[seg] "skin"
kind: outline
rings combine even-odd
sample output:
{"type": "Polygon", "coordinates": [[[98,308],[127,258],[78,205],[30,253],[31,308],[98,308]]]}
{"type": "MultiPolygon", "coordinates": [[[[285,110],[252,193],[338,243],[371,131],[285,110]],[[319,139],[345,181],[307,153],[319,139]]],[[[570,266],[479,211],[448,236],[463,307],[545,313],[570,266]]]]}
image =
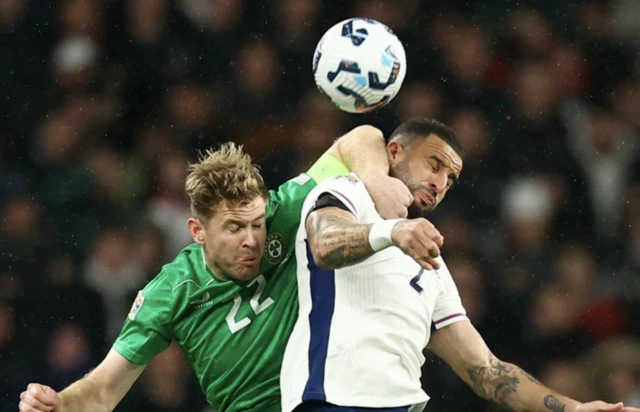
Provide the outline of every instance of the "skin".
{"type": "MultiPolygon", "coordinates": [[[[250,203],[239,207],[225,204],[218,205],[209,221],[203,222],[196,218],[189,219],[188,226],[195,242],[202,245],[208,267],[217,277],[247,280],[256,276],[265,245],[266,229],[264,224],[265,202],[263,198],[257,198],[250,203]]],[[[133,364],[112,349],[98,366],[84,377],[60,392],[48,386],[32,382],[20,396],[20,412],[71,412],[82,411],[101,412],[112,411],[143,372],[146,366],[133,364]]],[[[412,197],[408,189],[399,179],[388,176],[389,166],[382,132],[371,126],[360,126],[338,139],[327,152],[361,176],[371,193],[380,214],[386,218],[406,217],[412,197]]]]}
{"type": "Polygon", "coordinates": [[[611,404],[600,401],[581,403],[552,391],[516,365],[501,361],[492,353],[479,333],[469,321],[461,321],[440,329],[433,334],[428,345],[429,349],[451,366],[456,373],[478,396],[499,403],[506,411],[541,412],[603,412],[607,411],[640,412],[638,408],[626,407],[621,403],[611,404]]]}
{"type": "Polygon", "coordinates": [[[246,205],[232,206],[225,202],[218,204],[209,220],[204,224],[198,218],[190,218],[187,224],[195,242],[203,247],[206,262],[210,270],[218,277],[222,279],[250,280],[258,274],[261,259],[264,252],[266,235],[266,200],[262,197],[258,197],[246,205]]]}
{"type": "Polygon", "coordinates": [[[463,162],[460,156],[443,140],[436,136],[432,135],[423,141],[406,146],[397,141],[389,142],[387,149],[391,171],[391,175],[401,180],[409,189],[413,197],[413,201],[409,209],[409,218],[424,217],[435,209],[444,199],[448,191],[458,180],[463,168],[463,162]]]}
{"type": "MultiPolygon", "coordinates": [[[[554,392],[517,366],[503,361],[494,356],[476,329],[469,321],[461,321],[435,331],[427,347],[452,367],[462,380],[473,389],[476,394],[499,404],[509,411],[535,412],[640,412],[638,408],[626,407],[621,403],[613,404],[597,401],[583,404],[554,392]]],[[[392,236],[393,243],[423,266],[436,266],[428,258],[439,255],[438,247],[442,245],[442,238],[429,222],[420,217],[434,210],[445,197],[447,192],[458,179],[462,168],[462,160],[448,144],[434,136],[430,136],[420,144],[414,144],[408,149],[398,142],[390,142],[387,148],[392,175],[403,181],[408,187],[414,199],[409,209],[409,217],[414,218],[395,225],[392,236]]],[[[311,213],[305,223],[311,251],[317,264],[332,268],[338,268],[356,263],[374,254],[369,244],[368,235],[372,225],[358,224],[354,215],[339,208],[327,207],[311,213]]]]}
{"type": "MultiPolygon", "coordinates": [[[[398,141],[391,141],[387,146],[387,154],[391,175],[404,183],[411,193],[412,201],[408,210],[409,219],[395,225],[392,235],[393,244],[415,259],[423,267],[429,270],[439,268],[439,263],[435,260],[439,255],[444,239],[437,229],[428,221],[422,217],[435,209],[458,179],[463,167],[462,159],[446,142],[433,134],[408,146],[398,141]]],[[[371,225],[360,225],[351,213],[337,208],[329,207],[311,213],[306,222],[308,238],[315,261],[320,267],[335,268],[360,262],[373,254],[368,238],[371,225]]]]}

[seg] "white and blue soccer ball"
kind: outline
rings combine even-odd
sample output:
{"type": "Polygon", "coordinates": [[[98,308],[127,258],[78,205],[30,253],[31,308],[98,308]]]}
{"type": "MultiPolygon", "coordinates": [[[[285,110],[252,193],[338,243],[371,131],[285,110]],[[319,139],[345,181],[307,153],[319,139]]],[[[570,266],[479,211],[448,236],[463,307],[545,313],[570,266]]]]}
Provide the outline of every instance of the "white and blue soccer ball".
{"type": "Polygon", "coordinates": [[[315,81],[318,87],[341,110],[352,113],[364,113],[382,107],[393,99],[399,91],[406,74],[406,57],[404,47],[396,35],[385,25],[373,19],[361,18],[351,18],[334,25],[323,35],[316,48],[313,59],[313,69],[315,81]]]}

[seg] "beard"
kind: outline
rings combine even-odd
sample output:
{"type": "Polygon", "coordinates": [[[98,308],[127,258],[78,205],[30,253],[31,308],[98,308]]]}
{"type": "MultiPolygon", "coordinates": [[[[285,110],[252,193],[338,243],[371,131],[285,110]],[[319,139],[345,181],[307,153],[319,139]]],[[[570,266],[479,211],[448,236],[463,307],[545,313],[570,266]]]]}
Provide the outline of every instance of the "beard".
{"type": "Polygon", "coordinates": [[[435,200],[435,195],[431,189],[427,185],[418,183],[412,181],[409,170],[408,159],[405,158],[390,169],[390,175],[402,181],[409,189],[414,198],[414,200],[408,208],[408,218],[412,219],[419,218],[427,218],[437,205],[435,201],[429,205],[423,205],[419,196],[415,195],[423,191],[433,194],[435,200]]]}

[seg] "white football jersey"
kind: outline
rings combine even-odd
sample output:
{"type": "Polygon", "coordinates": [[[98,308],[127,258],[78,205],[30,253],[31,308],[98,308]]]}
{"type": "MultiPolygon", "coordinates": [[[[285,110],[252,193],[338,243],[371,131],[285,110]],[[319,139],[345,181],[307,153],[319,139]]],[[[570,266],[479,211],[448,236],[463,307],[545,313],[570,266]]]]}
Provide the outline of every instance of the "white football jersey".
{"type": "Polygon", "coordinates": [[[388,248],[355,265],[335,270],[317,268],[308,247],[305,226],[306,217],[319,196],[324,193],[331,193],[343,202],[357,218],[358,223],[369,224],[382,220],[363,183],[354,174],[329,179],[319,185],[308,195],[303,206],[301,223],[296,240],[297,275],[299,290],[299,316],[285,353],[281,376],[282,406],[283,412],[291,411],[304,401],[319,400],[342,406],[379,408],[412,406],[412,411],[422,410],[429,398],[421,388],[421,367],[425,361],[423,351],[429,341],[432,328],[438,329],[467,318],[456,286],[443,261],[439,270],[427,271],[396,247],[388,248]]]}

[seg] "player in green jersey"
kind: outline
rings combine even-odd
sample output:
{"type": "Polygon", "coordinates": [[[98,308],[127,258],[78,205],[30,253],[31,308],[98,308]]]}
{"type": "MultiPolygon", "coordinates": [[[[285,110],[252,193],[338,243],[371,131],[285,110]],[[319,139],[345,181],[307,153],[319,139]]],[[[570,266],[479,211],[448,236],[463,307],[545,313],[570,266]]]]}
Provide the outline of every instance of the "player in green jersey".
{"type": "Polygon", "coordinates": [[[258,170],[240,148],[229,143],[192,166],[185,186],[194,216],[187,222],[195,243],[187,247],[138,294],[120,335],[102,363],[86,376],[59,393],[47,386],[33,383],[21,395],[20,411],[93,412],[113,410],[142,373],[146,364],[174,340],[180,345],[193,367],[209,403],[219,412],[246,411],[280,411],[279,373],[284,350],[297,316],[297,289],[294,241],[299,223],[302,203],[312,188],[326,177],[355,171],[365,181],[384,217],[406,216],[406,208],[413,201],[409,190],[397,180],[388,176],[388,164],[382,132],[370,126],[360,126],[338,140],[309,171],[283,184],[278,191],[267,192],[258,170]]]}

